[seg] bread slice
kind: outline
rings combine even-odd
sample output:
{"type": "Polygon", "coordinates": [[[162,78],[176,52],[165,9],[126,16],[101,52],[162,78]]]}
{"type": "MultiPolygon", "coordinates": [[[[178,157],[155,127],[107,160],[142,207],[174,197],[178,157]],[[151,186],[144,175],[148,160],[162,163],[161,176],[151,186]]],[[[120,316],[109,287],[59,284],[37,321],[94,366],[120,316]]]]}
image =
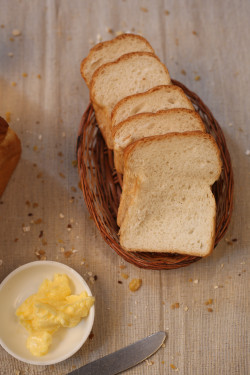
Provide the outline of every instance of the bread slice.
{"type": "Polygon", "coordinates": [[[112,132],[114,141],[114,153],[115,167],[119,173],[123,173],[123,168],[124,164],[123,159],[123,153],[125,148],[131,143],[141,138],[173,132],[181,132],[198,130],[199,131],[205,131],[204,125],[198,113],[193,110],[180,108],[182,109],[173,108],[165,111],[160,111],[156,113],[141,113],[130,117],[113,128],[112,132]]]}
{"type": "Polygon", "coordinates": [[[216,205],[214,197],[211,191],[211,185],[219,178],[221,171],[220,153],[217,145],[212,136],[201,132],[188,132],[184,133],[174,133],[142,139],[130,145],[125,151],[125,179],[127,170],[131,170],[135,180],[140,181],[139,186],[136,190],[132,201],[128,208],[120,229],[120,243],[126,251],[162,252],[186,254],[196,256],[206,256],[210,254],[214,246],[216,215],[216,205]]]}
{"type": "Polygon", "coordinates": [[[15,168],[20,158],[21,152],[21,143],[19,139],[13,130],[9,126],[5,120],[0,116],[0,196],[2,195],[15,168]]]}
{"type": "Polygon", "coordinates": [[[166,110],[174,108],[185,108],[195,110],[191,102],[187,97],[184,92],[180,87],[173,85],[162,85],[153,88],[143,93],[132,95],[123,99],[117,103],[112,112],[111,116],[112,128],[129,117],[141,113],[149,112],[154,113],[160,110],[166,110]]]}
{"type": "Polygon", "coordinates": [[[113,149],[113,141],[111,131],[111,112],[115,105],[123,98],[133,94],[143,92],[155,86],[162,85],[166,85],[171,83],[170,77],[167,69],[154,54],[146,52],[134,52],[122,56],[114,62],[105,64],[95,71],[90,86],[90,98],[95,110],[101,109],[103,122],[98,124],[102,132],[107,135],[105,140],[109,148],[113,149]]]}
{"type": "Polygon", "coordinates": [[[94,46],[90,51],[87,57],[82,61],[81,66],[81,74],[87,85],[89,87],[93,74],[101,65],[117,60],[121,56],[128,53],[141,51],[154,53],[153,49],[147,40],[141,36],[133,34],[123,34],[111,40],[100,43],[94,46]]]}

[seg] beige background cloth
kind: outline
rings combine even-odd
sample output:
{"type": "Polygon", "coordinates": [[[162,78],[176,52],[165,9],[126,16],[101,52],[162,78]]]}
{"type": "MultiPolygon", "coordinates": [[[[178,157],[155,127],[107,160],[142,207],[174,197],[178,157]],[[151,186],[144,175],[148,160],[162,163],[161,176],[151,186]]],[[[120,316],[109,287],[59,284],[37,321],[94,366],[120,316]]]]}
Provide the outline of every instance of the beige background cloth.
{"type": "Polygon", "coordinates": [[[0,375],[21,374],[65,374],[87,363],[159,330],[168,331],[167,343],[148,361],[124,373],[129,374],[173,374],[210,375],[249,374],[249,314],[250,186],[249,126],[250,48],[250,0],[203,1],[195,0],[180,1],[172,0],[167,1],[49,0],[1,0],[0,23],[1,56],[0,83],[0,116],[11,116],[10,124],[21,138],[23,151],[21,160],[0,201],[0,281],[20,265],[42,258],[59,261],[73,267],[87,280],[96,298],[96,316],[93,331],[94,336],[71,358],[57,365],[45,367],[27,365],[14,359],[4,349],[0,349],[0,375]],[[89,101],[87,88],[79,73],[81,60],[86,56],[93,43],[111,38],[123,31],[140,33],[147,38],[160,58],[167,66],[172,77],[181,81],[198,94],[211,110],[223,129],[231,155],[235,179],[234,213],[228,232],[211,256],[183,269],[168,271],[143,270],[124,262],[103,240],[89,216],[78,183],[75,150],[78,127],[81,116],[89,101]],[[133,294],[127,286],[132,278],[142,278],[142,287],[133,294]],[[22,35],[12,36],[13,29],[18,29],[22,35]],[[30,231],[24,233],[23,226],[30,227],[30,231]],[[209,299],[213,299],[212,305],[205,304],[209,299]],[[179,309],[170,307],[179,302],[179,309]],[[128,279],[121,277],[126,272],[128,279]],[[73,227],[67,231],[68,223],[73,227]]]}

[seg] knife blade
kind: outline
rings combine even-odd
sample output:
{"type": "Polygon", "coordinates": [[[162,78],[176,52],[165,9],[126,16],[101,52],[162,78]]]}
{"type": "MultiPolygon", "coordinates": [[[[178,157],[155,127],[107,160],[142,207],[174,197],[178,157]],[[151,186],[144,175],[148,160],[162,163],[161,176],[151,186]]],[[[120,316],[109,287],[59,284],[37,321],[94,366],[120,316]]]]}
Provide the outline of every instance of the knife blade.
{"type": "Polygon", "coordinates": [[[166,332],[160,331],[145,338],[119,350],[94,361],[88,364],[83,366],[78,369],[71,372],[67,375],[115,375],[120,373],[138,364],[152,355],[161,347],[164,342],[166,338],[166,332]]]}

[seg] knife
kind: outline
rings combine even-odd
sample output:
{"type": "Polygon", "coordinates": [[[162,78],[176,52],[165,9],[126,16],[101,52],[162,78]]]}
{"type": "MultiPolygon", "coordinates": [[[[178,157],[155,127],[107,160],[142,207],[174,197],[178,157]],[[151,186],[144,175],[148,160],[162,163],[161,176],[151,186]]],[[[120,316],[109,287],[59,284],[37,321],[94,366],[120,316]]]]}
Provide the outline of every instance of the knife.
{"type": "Polygon", "coordinates": [[[159,331],[137,342],[119,350],[111,354],[107,355],[88,364],[83,366],[78,369],[71,372],[67,375],[115,375],[132,367],[135,366],[152,355],[161,347],[164,342],[167,334],[163,331],[159,331]]]}

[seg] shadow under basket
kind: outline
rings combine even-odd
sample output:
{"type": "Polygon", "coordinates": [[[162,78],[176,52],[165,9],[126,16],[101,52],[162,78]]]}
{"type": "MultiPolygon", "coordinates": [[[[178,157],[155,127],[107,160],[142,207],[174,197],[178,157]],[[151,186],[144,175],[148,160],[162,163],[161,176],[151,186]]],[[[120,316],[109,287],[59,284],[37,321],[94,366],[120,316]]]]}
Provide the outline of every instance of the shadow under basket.
{"type": "MultiPolygon", "coordinates": [[[[84,198],[90,214],[102,236],[109,246],[113,249],[125,260],[141,268],[158,270],[169,269],[174,269],[186,266],[201,259],[200,257],[176,254],[164,253],[138,252],[128,252],[121,247],[118,234],[119,228],[117,225],[116,220],[122,188],[122,175],[118,174],[115,169],[113,159],[113,151],[108,149],[102,136],[97,124],[93,108],[90,103],[81,120],[77,143],[77,149],[78,167],[82,188],[84,198]]],[[[231,218],[233,205],[233,175],[230,157],[222,130],[210,111],[197,95],[188,89],[178,81],[172,80],[172,83],[182,88],[187,96],[193,104],[196,110],[200,115],[205,125],[207,133],[211,134],[216,141],[221,153],[221,157],[223,166],[221,175],[218,181],[211,187],[216,200],[217,205],[215,247],[222,238],[228,227],[231,218]]]]}

